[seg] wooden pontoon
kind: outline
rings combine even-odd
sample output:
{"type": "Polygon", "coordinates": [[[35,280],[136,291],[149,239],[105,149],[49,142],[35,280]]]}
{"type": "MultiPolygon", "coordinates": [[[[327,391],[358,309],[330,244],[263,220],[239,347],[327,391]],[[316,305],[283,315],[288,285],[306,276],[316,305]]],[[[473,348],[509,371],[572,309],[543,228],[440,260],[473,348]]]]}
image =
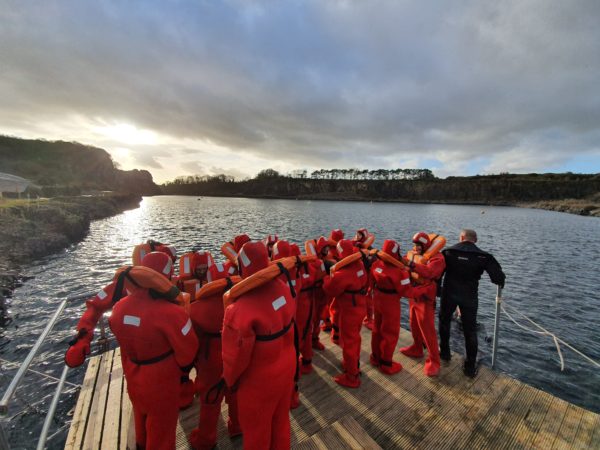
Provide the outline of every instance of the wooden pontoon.
{"type": "MultiPolygon", "coordinates": [[[[404,366],[404,371],[391,377],[385,376],[368,363],[370,348],[370,332],[363,328],[361,361],[362,369],[362,386],[358,389],[345,389],[334,383],[331,377],[340,371],[341,349],[326,341],[326,351],[316,352],[313,360],[314,372],[301,378],[300,387],[301,406],[290,414],[292,430],[292,447],[300,449],[414,449],[513,449],[522,448],[551,449],[600,449],[600,416],[482,366],[475,380],[464,377],[461,369],[462,357],[455,354],[450,363],[443,363],[439,378],[430,379],[423,375],[423,361],[397,356],[404,366]]],[[[119,349],[90,359],[66,444],[65,449],[136,449],[131,409],[122,372],[119,349]]],[[[194,405],[180,414],[177,436],[177,449],[189,449],[186,437],[197,424],[199,407],[196,399],[194,405]]],[[[242,449],[242,438],[229,439],[223,418],[227,417],[225,403],[219,425],[218,449],[242,449]]],[[[402,329],[399,347],[410,343],[410,333],[402,329]]]]}

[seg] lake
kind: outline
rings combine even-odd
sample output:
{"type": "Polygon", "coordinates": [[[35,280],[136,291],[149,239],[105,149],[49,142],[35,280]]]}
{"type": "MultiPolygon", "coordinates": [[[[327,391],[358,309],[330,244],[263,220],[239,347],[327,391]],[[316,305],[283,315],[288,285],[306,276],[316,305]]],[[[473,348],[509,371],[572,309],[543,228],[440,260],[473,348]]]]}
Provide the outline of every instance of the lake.
{"type": "MultiPolygon", "coordinates": [[[[332,228],[342,228],[350,238],[359,227],[365,227],[377,237],[375,246],[379,247],[386,238],[398,239],[404,253],[410,248],[412,234],[421,230],[443,234],[451,245],[456,243],[461,227],[474,228],[479,234],[479,247],[494,254],[506,273],[505,301],[595,360],[600,361],[600,302],[599,287],[600,219],[514,207],[277,200],[169,196],[145,197],[139,208],[92,224],[88,238],[65,251],[34,263],[24,274],[35,277],[14,292],[10,310],[15,322],[0,332],[0,356],[3,361],[22,361],[56,307],[65,296],[97,291],[108,283],[119,266],[129,264],[133,246],[150,238],[175,245],[179,255],[193,248],[209,250],[220,260],[220,244],[243,232],[256,239],[275,233],[293,242],[303,243],[306,239],[328,234],[332,228]]],[[[593,411],[600,412],[600,371],[564,346],[565,369],[562,373],[553,339],[532,334],[519,328],[502,315],[497,370],[593,411]]],[[[13,403],[8,431],[12,448],[32,448],[36,444],[54,387],[52,380],[30,372],[13,403]]],[[[32,368],[60,377],[64,353],[77,321],[83,311],[83,300],[68,306],[32,368]]],[[[491,365],[495,288],[484,273],[480,286],[479,319],[480,357],[483,364],[491,365]]],[[[62,397],[49,448],[62,448],[68,428],[63,425],[75,403],[84,368],[69,371],[67,393],[62,397]]],[[[464,353],[462,335],[453,323],[451,350],[464,353]]],[[[3,392],[15,371],[4,362],[0,380],[3,392]]],[[[407,328],[408,309],[403,301],[403,327],[407,328]]]]}

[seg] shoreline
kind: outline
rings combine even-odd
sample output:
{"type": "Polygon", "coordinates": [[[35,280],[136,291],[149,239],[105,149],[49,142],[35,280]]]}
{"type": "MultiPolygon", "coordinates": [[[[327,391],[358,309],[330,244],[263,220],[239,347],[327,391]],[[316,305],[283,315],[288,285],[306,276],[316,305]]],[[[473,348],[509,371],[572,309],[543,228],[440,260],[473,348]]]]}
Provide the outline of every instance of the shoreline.
{"type": "Polygon", "coordinates": [[[142,199],[140,195],[124,194],[115,194],[107,196],[87,197],[61,197],[32,201],[7,201],[0,204],[0,327],[9,325],[8,308],[13,290],[29,279],[22,272],[23,266],[35,260],[57,252],[84,239],[87,235],[92,221],[107,218],[138,207],[142,199]]]}

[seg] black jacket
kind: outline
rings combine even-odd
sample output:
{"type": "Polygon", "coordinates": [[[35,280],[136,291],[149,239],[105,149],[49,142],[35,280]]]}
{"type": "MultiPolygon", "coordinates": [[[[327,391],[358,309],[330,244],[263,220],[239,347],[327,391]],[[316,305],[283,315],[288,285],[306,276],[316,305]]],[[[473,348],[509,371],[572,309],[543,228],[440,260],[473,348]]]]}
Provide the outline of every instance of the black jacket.
{"type": "Polygon", "coordinates": [[[459,304],[470,305],[476,305],[478,301],[478,286],[480,278],[485,270],[488,274],[492,282],[502,287],[504,286],[505,276],[500,265],[492,255],[479,249],[474,243],[464,241],[442,251],[445,258],[446,266],[446,272],[443,280],[442,295],[442,299],[448,298],[459,304]]]}

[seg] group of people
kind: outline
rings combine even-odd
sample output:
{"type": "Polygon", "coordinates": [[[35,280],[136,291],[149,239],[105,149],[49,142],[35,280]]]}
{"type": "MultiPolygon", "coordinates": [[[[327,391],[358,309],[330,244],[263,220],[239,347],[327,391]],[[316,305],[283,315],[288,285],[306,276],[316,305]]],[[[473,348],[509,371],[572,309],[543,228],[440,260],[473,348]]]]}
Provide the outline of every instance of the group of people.
{"type": "Polygon", "coordinates": [[[497,285],[503,286],[505,277],[495,258],[477,247],[475,231],[462,229],[459,244],[444,250],[444,237],[419,231],[412,239],[414,247],[404,256],[397,241],[386,239],[379,251],[372,248],[375,237],[362,227],[351,240],[339,229],[304,244],[304,255],[298,245],[272,235],[255,242],[246,234],[238,235],[220,249],[227,260],[217,263],[207,251],[187,252],[177,260],[175,248],[151,240],[134,248],[133,265],[119,269],[112,282],[86,303],[86,310],[78,324],[77,333],[64,357],[69,367],[81,366],[89,352],[94,329],[102,314],[112,308],[109,324],[121,348],[121,357],[135,419],[136,442],[139,448],[173,450],[179,409],[190,406],[197,395],[201,404],[199,424],[189,438],[194,449],[212,449],[217,443],[217,425],[223,399],[228,403],[228,431],[231,436],[243,435],[244,449],[284,449],[290,446],[289,410],[299,406],[298,377],[312,373],[313,351],[325,350],[320,338],[322,331],[330,331],[332,341],[342,347],[342,372],[333,378],[342,387],[357,388],[361,385],[360,372],[361,326],[365,325],[372,330],[370,363],[386,376],[402,371],[401,363],[393,359],[400,332],[401,297],[409,298],[409,316],[413,345],[399,349],[406,357],[421,358],[427,349],[424,371],[427,376],[438,376],[441,359],[450,360],[449,334],[451,317],[458,306],[461,311],[466,344],[465,375],[476,376],[477,335],[476,324],[478,281],[485,270],[497,285]],[[434,321],[436,297],[441,294],[439,347],[434,321]],[[194,367],[196,375],[192,381],[189,374],[194,367]],[[446,274],[440,291],[439,281],[446,274]],[[178,261],[178,276],[173,272],[178,261]]]}

